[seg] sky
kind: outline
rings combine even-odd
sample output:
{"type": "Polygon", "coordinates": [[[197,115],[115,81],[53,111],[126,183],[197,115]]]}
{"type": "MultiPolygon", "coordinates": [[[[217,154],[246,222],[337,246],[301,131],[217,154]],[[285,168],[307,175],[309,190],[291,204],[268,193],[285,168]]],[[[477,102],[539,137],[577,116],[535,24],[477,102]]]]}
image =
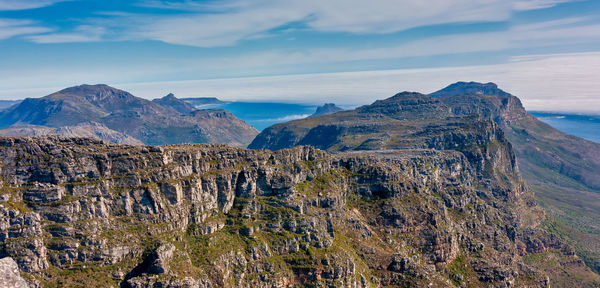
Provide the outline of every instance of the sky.
{"type": "Polygon", "coordinates": [[[268,101],[315,104],[334,102],[343,105],[361,105],[405,91],[433,92],[457,81],[495,82],[503,89],[521,98],[527,110],[600,113],[600,1],[594,0],[293,0],[264,1],[223,0],[219,1],[101,0],[0,0],[0,99],[17,99],[43,96],[69,86],[104,83],[148,99],[160,97],[172,92],[179,97],[217,97],[225,100],[268,101]]]}

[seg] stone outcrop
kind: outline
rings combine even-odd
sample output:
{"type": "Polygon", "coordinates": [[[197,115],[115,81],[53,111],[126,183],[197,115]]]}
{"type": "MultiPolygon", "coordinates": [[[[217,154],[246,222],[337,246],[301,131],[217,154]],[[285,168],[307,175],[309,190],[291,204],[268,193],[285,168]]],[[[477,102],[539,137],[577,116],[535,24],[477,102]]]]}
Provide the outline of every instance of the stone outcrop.
{"type": "Polygon", "coordinates": [[[29,288],[29,286],[25,280],[20,276],[19,270],[17,264],[13,259],[9,257],[4,258],[0,259],[0,287],[15,288],[29,288]]]}

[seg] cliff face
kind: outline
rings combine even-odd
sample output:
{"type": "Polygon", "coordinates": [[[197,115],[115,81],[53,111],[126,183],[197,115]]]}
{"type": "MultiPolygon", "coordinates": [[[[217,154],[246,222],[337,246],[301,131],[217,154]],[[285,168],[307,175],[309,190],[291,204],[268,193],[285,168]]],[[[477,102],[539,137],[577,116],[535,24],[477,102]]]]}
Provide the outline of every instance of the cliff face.
{"type": "Polygon", "coordinates": [[[370,152],[360,151],[331,154],[306,146],[272,152],[263,150],[248,150],[216,145],[182,145],[158,147],[109,145],[89,139],[43,138],[0,138],[0,192],[0,256],[14,258],[27,281],[45,286],[67,286],[71,285],[144,287],[155,285],[162,287],[286,287],[299,285],[368,287],[394,285],[423,286],[518,286],[547,287],[548,274],[531,263],[535,257],[547,257],[564,270],[577,269],[590,278],[573,279],[577,285],[593,285],[595,279],[567,245],[536,228],[544,215],[521,184],[511,147],[492,129],[491,138],[472,148],[470,153],[453,150],[411,149],[370,152]]]}
{"type": "Polygon", "coordinates": [[[436,96],[457,115],[478,115],[479,118],[492,119],[497,123],[513,146],[525,181],[535,193],[538,200],[552,217],[545,225],[550,230],[566,239],[575,246],[576,251],[593,270],[600,273],[600,221],[600,183],[600,144],[567,134],[555,129],[526,112],[519,99],[499,89],[493,84],[482,84],[470,82],[451,85],[430,95],[436,96]]]}

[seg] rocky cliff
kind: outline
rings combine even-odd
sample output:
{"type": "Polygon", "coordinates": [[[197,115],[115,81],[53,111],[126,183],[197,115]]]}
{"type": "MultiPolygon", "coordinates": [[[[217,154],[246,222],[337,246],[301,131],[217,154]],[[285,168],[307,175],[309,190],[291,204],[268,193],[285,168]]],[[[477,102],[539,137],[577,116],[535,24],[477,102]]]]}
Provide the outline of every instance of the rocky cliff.
{"type": "MultiPolygon", "coordinates": [[[[411,92],[399,93],[392,97],[349,111],[345,111],[313,119],[302,119],[274,125],[262,131],[248,147],[253,148],[280,149],[301,145],[309,145],[337,153],[341,151],[379,151],[403,149],[446,149],[458,151],[466,155],[478,154],[480,150],[485,155],[495,154],[495,147],[511,146],[516,150],[517,160],[528,184],[535,192],[541,202],[553,216],[543,222],[544,229],[562,237],[575,246],[588,265],[597,271],[600,266],[600,239],[597,235],[600,227],[595,219],[600,218],[599,197],[595,187],[600,171],[598,153],[600,145],[560,132],[539,121],[525,111],[518,98],[500,90],[494,83],[459,82],[430,95],[411,92]],[[490,151],[480,149],[487,140],[490,151]]],[[[540,264],[549,262],[548,258],[542,257],[533,261],[540,264]]],[[[558,282],[563,278],[563,274],[550,273],[558,282]]],[[[502,174],[496,173],[496,179],[503,178],[502,174]]],[[[561,283],[566,286],[573,284],[561,283]]]]}
{"type": "MultiPolygon", "coordinates": [[[[547,287],[552,278],[548,268],[533,260],[543,257],[564,271],[578,271],[586,277],[569,278],[577,286],[592,286],[599,281],[574,254],[571,248],[552,235],[536,228],[544,216],[521,181],[512,150],[497,127],[487,123],[480,132],[479,142],[462,151],[420,147],[383,151],[359,151],[331,154],[306,146],[277,151],[249,150],[216,145],[125,146],[78,138],[0,138],[0,244],[0,256],[14,259],[28,283],[45,287],[82,286],[168,287],[312,287],[451,286],[547,287]]],[[[447,147],[442,137],[434,146],[447,147]]]]}
{"type": "Polygon", "coordinates": [[[501,90],[493,83],[458,82],[430,95],[436,97],[446,105],[457,115],[476,115],[480,118],[491,119],[497,123],[513,146],[525,181],[535,193],[538,200],[552,216],[544,225],[550,230],[564,238],[575,246],[577,254],[596,272],[600,272],[600,221],[600,183],[600,144],[585,140],[559,131],[537,119],[526,111],[517,97],[501,90]]]}

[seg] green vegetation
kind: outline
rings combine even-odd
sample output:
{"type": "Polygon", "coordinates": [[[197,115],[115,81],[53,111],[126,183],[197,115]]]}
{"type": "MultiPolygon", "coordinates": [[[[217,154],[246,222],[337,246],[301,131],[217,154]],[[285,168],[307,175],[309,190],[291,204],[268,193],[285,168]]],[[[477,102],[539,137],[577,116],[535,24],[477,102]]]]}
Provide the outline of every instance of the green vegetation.
{"type": "Polygon", "coordinates": [[[332,191],[339,190],[340,188],[338,185],[343,183],[346,178],[352,175],[352,173],[346,169],[342,168],[335,168],[324,174],[320,175],[314,179],[305,181],[296,185],[297,191],[311,197],[316,196],[325,197],[332,191]]]}

